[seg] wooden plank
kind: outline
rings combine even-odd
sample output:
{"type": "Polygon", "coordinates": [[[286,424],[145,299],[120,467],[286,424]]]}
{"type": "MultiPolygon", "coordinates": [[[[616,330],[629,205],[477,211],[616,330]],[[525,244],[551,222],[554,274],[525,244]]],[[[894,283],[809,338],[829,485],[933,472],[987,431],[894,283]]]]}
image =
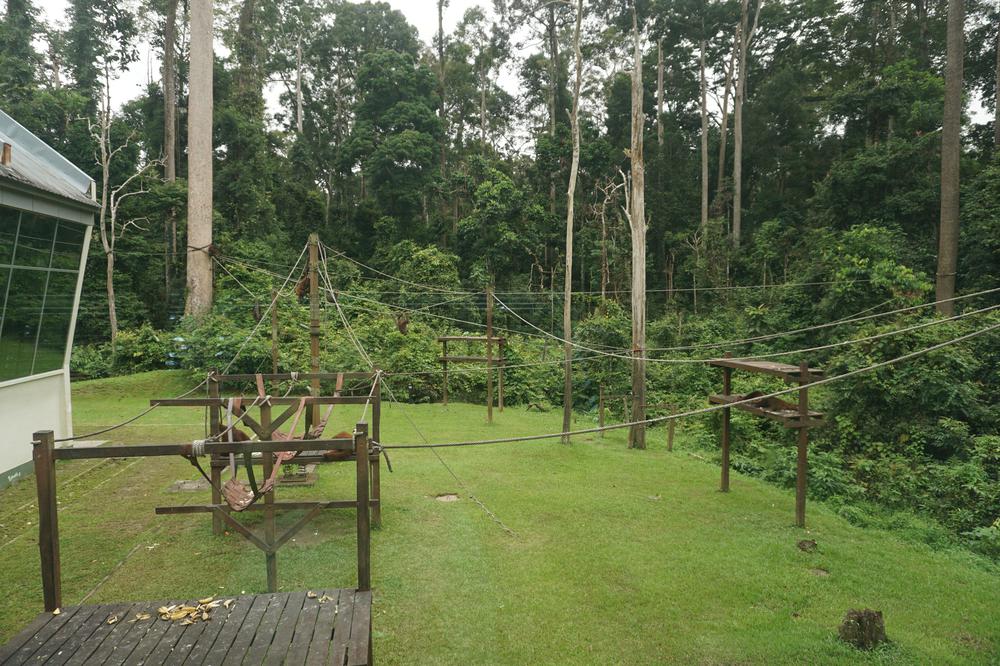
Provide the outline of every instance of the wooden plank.
{"type": "Polygon", "coordinates": [[[345,663],[352,624],[354,619],[355,597],[358,591],[352,590],[343,590],[339,597],[336,620],[334,625],[333,638],[330,648],[330,663],[340,666],[345,663]]]}
{"type": "MultiPolygon", "coordinates": [[[[370,378],[374,377],[373,372],[357,371],[339,373],[335,372],[322,372],[316,373],[308,372],[296,373],[293,377],[293,373],[270,373],[261,375],[265,381],[282,381],[296,379],[302,381],[311,380],[315,378],[332,381],[337,379],[340,374],[346,379],[365,378],[370,378]]],[[[227,374],[215,376],[221,382],[242,382],[255,381],[257,374],[227,374]]]]}
{"type": "Polygon", "coordinates": [[[306,598],[292,637],[284,656],[284,661],[289,664],[304,664],[311,644],[312,644],[318,616],[321,605],[317,599],[322,595],[316,592],[316,598],[306,598]]]}
{"type": "MultiPolygon", "coordinates": [[[[200,622],[205,625],[202,632],[185,659],[184,664],[201,665],[230,620],[233,611],[220,605],[209,613],[210,620],[200,622]]],[[[234,622],[239,624],[239,620],[234,618],[234,622]]],[[[244,610],[241,615],[246,615],[244,610]]]]}
{"type": "Polygon", "coordinates": [[[268,665],[279,664],[283,662],[292,639],[297,625],[301,617],[306,596],[306,592],[296,592],[291,594],[273,633],[270,646],[268,650],[263,663],[268,665]]]}
{"type": "Polygon", "coordinates": [[[334,633],[334,626],[337,615],[337,611],[341,596],[347,593],[343,590],[328,590],[320,593],[321,598],[324,594],[331,597],[330,601],[320,605],[313,636],[305,662],[306,666],[325,666],[329,654],[334,633]]]}
{"type": "Polygon", "coordinates": [[[213,642],[202,640],[188,657],[186,663],[194,665],[201,664],[205,666],[218,664],[222,662],[234,640],[242,628],[253,605],[254,597],[237,597],[227,610],[223,605],[213,611],[213,622],[219,621],[221,626],[213,642]],[[223,611],[226,615],[214,616],[219,611],[223,611]]]}
{"type": "Polygon", "coordinates": [[[47,662],[52,666],[61,666],[69,662],[79,651],[89,649],[92,640],[100,640],[94,638],[97,631],[109,614],[122,612],[128,608],[129,604],[109,604],[105,605],[91,606],[93,611],[86,621],[76,622],[77,628],[56,654],[47,662]]]}
{"type": "Polygon", "coordinates": [[[505,342],[507,338],[503,337],[495,336],[489,338],[486,336],[439,336],[436,340],[440,342],[453,341],[461,341],[484,342],[491,339],[495,342],[505,342]]]}
{"type": "Polygon", "coordinates": [[[120,622],[112,625],[107,624],[107,620],[113,615],[124,616],[132,610],[136,605],[131,603],[124,603],[101,606],[100,612],[93,617],[96,626],[75,652],[66,662],[66,666],[79,666],[86,663],[95,663],[91,658],[97,651],[101,649],[105,642],[119,627],[120,622]]]}
{"type": "Polygon", "coordinates": [[[29,661],[32,655],[42,648],[47,641],[71,621],[81,607],[70,607],[61,611],[60,615],[55,616],[22,643],[20,647],[8,657],[7,663],[20,664],[29,661]]]}
{"type": "Polygon", "coordinates": [[[171,658],[176,645],[187,628],[186,626],[174,621],[164,621],[158,619],[157,622],[167,625],[165,631],[160,635],[160,639],[145,658],[143,663],[154,665],[168,663],[174,663],[171,658]]]}
{"type": "Polygon", "coordinates": [[[110,658],[105,662],[106,666],[121,666],[127,660],[149,631],[153,629],[157,623],[162,621],[158,619],[155,613],[155,607],[151,608],[147,601],[139,610],[133,610],[130,614],[121,617],[120,622],[130,626],[129,631],[122,635],[110,658]],[[132,622],[138,612],[145,612],[150,614],[150,619],[132,622]]]}
{"type": "Polygon", "coordinates": [[[103,625],[108,630],[99,633],[100,643],[94,646],[94,650],[87,656],[78,661],[76,657],[81,655],[82,650],[70,660],[69,664],[84,663],[96,663],[103,664],[111,658],[119,643],[134,626],[124,621],[145,608],[146,603],[136,603],[128,606],[128,608],[120,611],[108,611],[102,621],[103,625]],[[116,614],[120,620],[109,626],[106,621],[116,614]]]}
{"type": "Polygon", "coordinates": [[[244,655],[253,642],[262,619],[270,606],[277,603],[273,595],[259,595],[252,597],[239,597],[236,604],[244,603],[250,607],[240,629],[235,635],[231,645],[221,655],[217,651],[219,641],[206,660],[206,664],[221,664],[221,666],[235,666],[242,663],[244,655]]]}
{"type": "Polygon", "coordinates": [[[270,600],[267,608],[257,627],[253,640],[246,651],[242,662],[244,666],[251,666],[262,663],[270,645],[272,638],[285,607],[291,596],[286,594],[267,595],[270,600]]]}
{"type": "MultiPolygon", "coordinates": [[[[779,377],[790,382],[797,382],[801,375],[800,366],[777,362],[720,358],[708,361],[709,365],[717,367],[723,367],[779,377]]],[[[823,370],[816,368],[808,368],[808,374],[814,379],[823,378],[823,370]]]]}
{"type": "MultiPolygon", "coordinates": [[[[305,501],[276,501],[274,505],[277,510],[330,509],[354,509],[357,505],[355,500],[336,500],[332,501],[315,502],[305,501]]],[[[211,513],[217,508],[225,510],[229,507],[224,504],[210,505],[183,505],[159,507],[154,508],[157,515],[170,515],[204,513],[211,513]]],[[[246,513],[263,510],[263,506],[255,504],[240,513],[246,513]]],[[[378,500],[371,499],[369,505],[373,507],[378,504],[378,500]]]]}
{"type": "Polygon", "coordinates": [[[484,363],[491,360],[485,356],[448,356],[446,357],[439,357],[439,362],[480,362],[484,363]]]}
{"type": "MultiPolygon", "coordinates": [[[[150,621],[154,623],[136,645],[131,653],[123,663],[129,666],[143,664],[151,653],[157,646],[169,628],[171,623],[159,619],[156,609],[163,605],[168,606],[180,603],[174,600],[160,604],[147,604],[148,608],[144,611],[152,615],[150,621]]],[[[135,616],[134,614],[126,620],[131,621],[135,616]]]]}
{"type": "MultiPolygon", "coordinates": [[[[733,405],[733,407],[753,414],[785,423],[797,422],[801,414],[793,404],[787,402],[788,408],[768,408],[763,404],[746,403],[733,405]]],[[[747,394],[720,395],[716,394],[709,397],[709,403],[726,405],[745,400],[754,396],[747,394]]],[[[811,420],[819,422],[823,419],[823,413],[810,410],[808,414],[811,420]]]]}
{"type": "Polygon", "coordinates": [[[9,657],[15,653],[37,633],[42,630],[47,623],[55,617],[50,613],[42,613],[37,616],[27,627],[13,637],[5,644],[0,647],[0,664],[3,664],[9,657]]]}
{"type": "Polygon", "coordinates": [[[52,635],[46,643],[31,657],[32,661],[43,663],[54,661],[64,662],[72,652],[63,652],[63,647],[75,651],[71,644],[67,645],[70,639],[83,629],[96,611],[96,606],[83,606],[76,614],[72,621],[63,626],[61,630],[52,635]]]}
{"type": "Polygon", "coordinates": [[[184,630],[169,656],[168,663],[175,664],[182,664],[201,638],[203,634],[212,622],[205,622],[201,621],[190,625],[181,625],[184,630]]]}
{"type": "Polygon", "coordinates": [[[347,653],[347,666],[368,666],[370,653],[372,593],[370,591],[358,591],[355,597],[353,619],[347,653]]]}

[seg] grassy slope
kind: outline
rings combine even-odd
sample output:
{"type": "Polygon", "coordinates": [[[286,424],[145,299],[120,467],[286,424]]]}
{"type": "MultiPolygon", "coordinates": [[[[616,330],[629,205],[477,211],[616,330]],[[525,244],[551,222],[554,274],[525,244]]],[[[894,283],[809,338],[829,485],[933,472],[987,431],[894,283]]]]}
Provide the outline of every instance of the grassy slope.
{"type": "MultiPolygon", "coordinates": [[[[792,527],[792,494],[737,475],[729,495],[717,493],[718,469],[683,452],[666,453],[661,431],[653,431],[651,451],[628,451],[622,433],[580,440],[566,448],[557,441],[441,451],[441,456],[515,534],[510,536],[486,516],[429,450],[393,453],[394,474],[383,473],[384,527],[374,534],[375,644],[379,663],[818,663],[996,663],[1000,656],[1000,573],[965,552],[934,552],[886,533],[855,528],[814,502],[808,509],[809,537],[819,541],[819,553],[805,554],[795,547],[803,532],[792,527]],[[836,640],[836,627],[848,607],[883,609],[893,645],[872,655],[860,655],[836,640]],[[441,503],[432,498],[447,491],[461,494],[459,502],[441,503]]],[[[62,548],[65,603],[76,603],[114,569],[90,601],[197,597],[208,594],[262,591],[264,584],[263,555],[239,537],[213,538],[207,516],[156,517],[151,509],[160,504],[203,501],[202,493],[168,494],[170,482],[197,474],[180,458],[141,461],[60,463],[62,548]],[[135,549],[117,571],[114,566],[135,549]]],[[[9,636],[40,610],[40,589],[33,529],[32,484],[22,483],[0,494],[0,564],[13,587],[0,596],[0,640],[9,636]]],[[[278,554],[283,590],[354,584],[353,514],[330,511],[278,554]]],[[[428,405],[384,408],[383,438],[387,443],[417,440],[401,411],[405,410],[436,441],[556,430],[559,416],[508,409],[490,428],[481,407],[428,405]]],[[[76,385],[74,406],[78,431],[136,414],[150,396],[174,395],[190,385],[178,374],[155,373],[76,385]]],[[[201,435],[201,412],[162,409],[117,435],[117,441],[184,441],[201,435]]],[[[285,496],[350,497],[353,479],[350,465],[324,467],[319,488],[288,491],[285,496]]],[[[347,428],[359,415],[343,409],[330,427],[347,428]]]]}

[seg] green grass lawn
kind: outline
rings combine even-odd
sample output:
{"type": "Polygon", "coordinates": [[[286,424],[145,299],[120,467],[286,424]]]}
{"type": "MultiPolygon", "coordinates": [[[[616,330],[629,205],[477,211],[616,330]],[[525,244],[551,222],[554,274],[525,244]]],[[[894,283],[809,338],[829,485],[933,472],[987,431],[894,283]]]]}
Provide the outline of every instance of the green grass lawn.
{"type": "MultiPolygon", "coordinates": [[[[624,432],[581,438],[564,447],[558,440],[439,451],[467,487],[458,484],[430,450],[393,452],[394,474],[383,473],[383,527],[373,535],[374,635],[376,660],[383,664],[647,664],[1000,663],[1000,571],[965,551],[934,551],[892,533],[856,528],[817,502],[808,505],[808,532],[793,528],[793,493],[735,474],[730,494],[718,493],[718,467],[685,452],[682,428],[676,451],[667,453],[662,429],[654,429],[647,452],[627,450],[624,432]],[[837,640],[837,627],[848,608],[882,609],[892,644],[872,654],[861,654],[837,640]],[[514,534],[506,532],[467,496],[472,490],[514,534]],[[818,553],[802,553],[795,544],[804,537],[818,541],[818,553]],[[453,491],[461,499],[447,504],[434,498],[453,491]]],[[[64,603],[75,604],[97,586],[90,602],[174,598],[264,591],[264,555],[239,536],[213,537],[208,516],[154,516],[155,505],[204,502],[208,493],[168,493],[174,480],[196,478],[197,472],[181,458],[59,463],[64,603]]],[[[0,598],[0,641],[10,636],[42,609],[32,482],[22,482],[0,493],[0,562],[7,584],[0,598]]],[[[385,443],[418,441],[403,411],[434,441],[558,431],[561,415],[509,408],[489,427],[483,406],[455,405],[384,406],[382,435],[385,443]]],[[[278,553],[279,579],[284,590],[354,586],[354,512],[329,510],[278,553]]],[[[74,413],[78,433],[140,412],[149,398],[175,395],[192,384],[186,375],[162,372],[74,385],[74,413]]],[[[111,435],[116,442],[189,441],[203,434],[203,413],[195,409],[162,409],[111,435]]],[[[316,487],[280,491],[286,497],[349,498],[353,489],[353,465],[327,465],[316,487]]],[[[335,412],[331,429],[349,429],[361,412],[354,406],[335,412]]],[[[581,415],[578,427],[592,425],[581,415]]]]}

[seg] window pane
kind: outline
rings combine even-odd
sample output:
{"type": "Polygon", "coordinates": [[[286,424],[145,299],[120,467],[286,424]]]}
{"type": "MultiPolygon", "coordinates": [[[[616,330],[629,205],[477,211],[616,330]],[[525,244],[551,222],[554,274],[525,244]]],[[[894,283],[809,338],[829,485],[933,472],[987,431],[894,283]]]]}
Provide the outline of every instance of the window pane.
{"type": "Polygon", "coordinates": [[[51,255],[54,236],[57,221],[53,218],[25,212],[21,218],[21,224],[13,264],[23,266],[48,267],[51,255]]]}
{"type": "Polygon", "coordinates": [[[8,268],[0,267],[0,331],[2,331],[3,325],[3,320],[4,302],[6,297],[8,282],[11,270],[8,268]]]}
{"type": "Polygon", "coordinates": [[[38,345],[32,375],[62,368],[65,353],[77,278],[77,273],[69,273],[51,272],[42,314],[38,345]]]}
{"type": "Polygon", "coordinates": [[[12,208],[0,206],[0,264],[10,264],[13,253],[14,241],[17,230],[20,212],[12,208]]]}
{"type": "Polygon", "coordinates": [[[56,232],[56,238],[52,263],[52,268],[78,270],[84,238],[85,230],[84,225],[59,220],[56,232]]]}
{"type": "Polygon", "coordinates": [[[31,373],[36,338],[40,316],[41,302],[47,274],[45,271],[12,269],[0,340],[0,381],[26,376],[31,373]]]}

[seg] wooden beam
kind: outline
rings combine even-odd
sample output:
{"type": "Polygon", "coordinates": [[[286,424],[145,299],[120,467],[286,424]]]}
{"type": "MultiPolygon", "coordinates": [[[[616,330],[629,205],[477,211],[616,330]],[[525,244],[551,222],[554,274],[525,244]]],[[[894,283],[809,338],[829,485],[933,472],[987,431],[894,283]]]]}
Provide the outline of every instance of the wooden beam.
{"type": "Polygon", "coordinates": [[[487,375],[486,377],[487,389],[487,422],[492,424],[493,420],[494,385],[493,384],[493,360],[492,356],[493,342],[493,317],[494,313],[493,302],[493,291],[492,286],[487,289],[486,296],[486,362],[487,375]]]}
{"type": "Polygon", "coordinates": [[[371,589],[370,537],[369,484],[367,453],[369,448],[368,435],[368,425],[364,423],[357,423],[354,435],[357,465],[356,472],[357,496],[357,552],[358,590],[366,591],[371,589]]]}
{"type": "MultiPolygon", "coordinates": [[[[271,396],[269,401],[272,406],[298,404],[300,399],[304,399],[307,405],[336,405],[340,404],[355,405],[362,405],[368,403],[368,396],[271,396]]],[[[150,399],[149,406],[190,407],[210,407],[217,406],[224,409],[227,398],[209,398],[150,399]]],[[[243,403],[248,407],[251,398],[243,403]]]]}
{"type": "MultiPolygon", "coordinates": [[[[802,427],[798,428],[797,449],[796,507],[796,525],[801,528],[805,528],[805,518],[807,479],[807,471],[808,427],[802,427]]],[[[798,407],[799,411],[799,419],[803,424],[809,420],[810,414],[808,408],[808,389],[804,386],[810,382],[810,371],[807,365],[803,362],[800,367],[800,380],[802,386],[799,391],[798,407]]]]}
{"type": "MultiPolygon", "coordinates": [[[[320,335],[319,294],[318,271],[319,239],[318,234],[311,233],[308,240],[309,268],[310,279],[309,284],[310,318],[310,368],[311,374],[315,375],[319,373],[320,363],[320,335]]],[[[315,376],[311,381],[310,394],[314,397],[320,396],[320,380],[315,376]]],[[[319,406],[313,402],[311,409],[311,424],[317,424],[320,420],[319,406]]]]}
{"type": "Polygon", "coordinates": [[[39,514],[39,547],[45,612],[53,612],[62,607],[61,590],[61,568],[59,546],[57,489],[55,471],[55,444],[53,431],[49,430],[34,433],[33,456],[39,514]]]}
{"type": "MultiPolygon", "coordinates": [[[[193,443],[77,447],[55,449],[53,457],[57,460],[70,460],[108,458],[148,457],[179,455],[187,456],[192,454],[193,443]]],[[[262,452],[327,450],[353,450],[353,439],[331,439],[327,440],[296,440],[229,442],[204,442],[204,453],[209,454],[220,454],[251,452],[262,452]]]]}

